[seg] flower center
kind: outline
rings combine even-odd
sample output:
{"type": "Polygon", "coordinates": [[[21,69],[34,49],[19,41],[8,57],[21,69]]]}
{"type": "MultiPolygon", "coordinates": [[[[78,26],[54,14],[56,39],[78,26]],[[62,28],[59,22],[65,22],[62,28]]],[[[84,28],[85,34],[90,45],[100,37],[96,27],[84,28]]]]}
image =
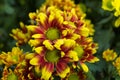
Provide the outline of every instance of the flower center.
{"type": "Polygon", "coordinates": [[[60,51],[56,49],[51,51],[49,50],[47,51],[45,57],[46,58],[48,62],[53,62],[53,63],[58,61],[60,57],[59,51],[60,53],[60,51]]]}
{"type": "Polygon", "coordinates": [[[79,80],[79,78],[77,74],[75,73],[71,74],[68,78],[68,80],[79,80]]]}
{"type": "Polygon", "coordinates": [[[58,29],[54,28],[49,28],[51,29],[48,29],[46,33],[46,37],[51,40],[54,40],[60,38],[60,33],[58,29]]]}
{"type": "Polygon", "coordinates": [[[16,76],[14,73],[12,73],[7,76],[7,80],[18,80],[17,74],[16,76]]]}
{"type": "Polygon", "coordinates": [[[73,51],[76,51],[79,58],[81,58],[84,53],[84,52],[83,48],[79,45],[73,49],[75,50],[73,51]]]}

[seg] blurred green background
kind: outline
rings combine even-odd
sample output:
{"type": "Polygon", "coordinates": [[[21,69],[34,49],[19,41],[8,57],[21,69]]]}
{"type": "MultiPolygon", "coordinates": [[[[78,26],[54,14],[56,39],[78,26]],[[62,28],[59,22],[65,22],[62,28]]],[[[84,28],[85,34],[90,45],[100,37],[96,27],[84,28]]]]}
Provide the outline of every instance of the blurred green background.
{"type": "Polygon", "coordinates": [[[10,34],[12,29],[14,28],[14,29],[19,27],[19,22],[21,21],[25,23],[25,24],[29,24],[29,20],[28,15],[29,12],[35,12],[36,10],[37,9],[38,9],[45,0],[0,0],[0,52],[3,51],[9,51],[15,44],[14,45],[15,41],[8,35],[10,34]]]}
{"type": "MultiPolygon", "coordinates": [[[[114,13],[106,11],[101,8],[102,2],[102,0],[75,0],[76,5],[77,4],[81,4],[81,3],[85,5],[85,11],[87,15],[86,18],[90,19],[91,21],[94,25],[95,30],[94,41],[98,43],[99,44],[99,48],[96,55],[95,53],[95,55],[101,59],[98,63],[92,64],[87,64],[90,68],[91,72],[90,72],[88,76],[90,77],[90,80],[94,80],[96,79],[92,76],[91,71],[92,72],[96,78],[98,77],[100,78],[95,80],[105,80],[103,78],[110,74],[108,74],[104,73],[105,65],[105,63],[103,59],[102,58],[102,52],[108,48],[113,49],[120,55],[120,26],[119,28],[115,28],[114,26],[114,22],[116,18],[113,14],[114,13]]],[[[14,39],[9,36],[10,33],[13,28],[18,28],[19,26],[19,22],[21,21],[25,23],[25,24],[29,24],[29,20],[28,15],[29,12],[34,12],[42,5],[45,0],[0,0],[0,52],[5,51],[10,51],[13,46],[15,46],[15,42],[14,39]]],[[[118,79],[120,79],[119,77],[118,79]]]]}

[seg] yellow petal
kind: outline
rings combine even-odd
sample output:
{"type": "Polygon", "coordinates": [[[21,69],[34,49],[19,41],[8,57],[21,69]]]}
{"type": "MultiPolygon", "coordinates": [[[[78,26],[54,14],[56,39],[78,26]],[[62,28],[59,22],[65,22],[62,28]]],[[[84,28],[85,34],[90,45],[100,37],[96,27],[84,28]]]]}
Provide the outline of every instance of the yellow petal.
{"type": "Polygon", "coordinates": [[[75,40],[81,37],[79,36],[81,35],[75,34],[73,34],[71,38],[71,39],[75,40]]]}
{"type": "Polygon", "coordinates": [[[70,39],[64,39],[64,46],[68,48],[71,47],[75,46],[75,42],[76,43],[74,40],[70,39]]]}
{"type": "Polygon", "coordinates": [[[94,63],[100,60],[98,59],[100,58],[94,57],[93,59],[88,62],[93,63],[94,63]]]}
{"type": "Polygon", "coordinates": [[[62,50],[61,53],[61,57],[64,57],[65,54],[62,50]]]}
{"type": "Polygon", "coordinates": [[[30,60],[30,64],[33,65],[39,65],[38,61],[39,63],[39,58],[37,56],[35,57],[30,60]]]}
{"type": "Polygon", "coordinates": [[[89,34],[89,29],[83,26],[80,30],[80,34],[83,36],[87,37],[89,34]]]}
{"type": "Polygon", "coordinates": [[[26,26],[27,30],[32,32],[36,31],[34,30],[39,26],[33,25],[30,25],[26,26]]]}
{"type": "Polygon", "coordinates": [[[31,36],[34,38],[43,38],[43,35],[41,34],[35,34],[31,36]]]}
{"type": "Polygon", "coordinates": [[[56,48],[59,50],[61,50],[60,46],[61,48],[61,45],[65,42],[61,39],[60,39],[56,41],[54,47],[55,45],[55,49],[56,48]]]}
{"type": "Polygon", "coordinates": [[[53,66],[51,64],[48,64],[47,66],[45,66],[42,68],[42,76],[41,76],[42,79],[44,79],[44,80],[49,80],[50,77],[51,77],[52,74],[52,69],[54,69],[54,68],[52,68],[53,66]],[[52,67],[51,67],[52,66],[52,67]],[[50,70],[49,70],[50,69],[50,70]]]}
{"type": "Polygon", "coordinates": [[[43,24],[45,24],[45,21],[47,17],[45,13],[39,13],[37,16],[37,21],[39,21],[43,24]]]}
{"type": "Polygon", "coordinates": [[[30,40],[28,43],[32,46],[37,46],[40,42],[40,41],[36,39],[34,40],[30,40]]]}
{"type": "Polygon", "coordinates": [[[63,23],[64,25],[68,25],[72,28],[76,28],[76,25],[72,22],[68,21],[64,21],[63,23]]]}
{"type": "Polygon", "coordinates": [[[36,13],[34,11],[33,13],[29,13],[29,17],[30,19],[34,19],[36,17],[36,13]]]}
{"type": "Polygon", "coordinates": [[[56,17],[59,23],[62,24],[63,22],[63,15],[62,17],[59,11],[56,12],[56,17]]]}
{"type": "Polygon", "coordinates": [[[89,70],[86,64],[82,63],[80,63],[81,66],[84,72],[88,72],[89,70]]]}
{"type": "Polygon", "coordinates": [[[43,47],[36,47],[38,48],[34,48],[35,52],[37,52],[39,54],[43,51],[43,47]]]}
{"type": "Polygon", "coordinates": [[[50,41],[49,40],[45,40],[43,43],[47,49],[51,50],[55,49],[54,48],[50,41]]]}
{"type": "Polygon", "coordinates": [[[54,12],[53,14],[51,13],[49,17],[49,22],[52,22],[53,21],[55,17],[54,12]]]}
{"type": "Polygon", "coordinates": [[[68,73],[70,72],[70,68],[68,66],[65,70],[58,74],[61,78],[65,78],[68,73]]]}

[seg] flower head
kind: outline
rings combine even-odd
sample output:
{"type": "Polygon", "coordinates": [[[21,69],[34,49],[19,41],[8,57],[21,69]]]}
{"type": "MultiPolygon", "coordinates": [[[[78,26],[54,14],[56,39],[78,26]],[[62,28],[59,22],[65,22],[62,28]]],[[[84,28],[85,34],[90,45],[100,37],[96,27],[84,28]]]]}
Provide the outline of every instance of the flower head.
{"type": "Polygon", "coordinates": [[[112,61],[117,57],[117,53],[112,50],[108,49],[104,51],[103,54],[103,58],[107,61],[112,61]]]}
{"type": "Polygon", "coordinates": [[[102,7],[105,11],[106,10],[112,11],[114,8],[112,4],[112,1],[114,0],[102,0],[102,7]]]}
{"type": "Polygon", "coordinates": [[[114,23],[115,27],[119,27],[120,26],[119,21],[120,23],[119,15],[120,17],[120,1],[118,0],[102,0],[102,7],[104,10],[113,11],[114,12],[114,16],[118,17],[117,18],[115,21],[115,25],[114,23]]]}
{"type": "MultiPolygon", "coordinates": [[[[57,8],[53,6],[52,7],[48,7],[46,11],[48,11],[45,13],[41,12],[37,12],[35,16],[34,14],[34,17],[29,17],[33,20],[38,24],[34,24],[38,27],[34,27],[34,34],[32,35],[32,39],[30,39],[29,44],[34,48],[32,49],[36,52],[32,55],[35,57],[30,58],[30,64],[36,66],[34,67],[39,67],[39,69],[41,72],[41,79],[46,79],[46,80],[52,77],[53,73],[55,73],[62,78],[65,78],[70,71],[70,66],[67,64],[74,64],[74,62],[76,62],[80,63],[80,65],[85,72],[88,72],[88,67],[83,63],[87,61],[89,62],[93,62],[93,63],[99,60],[98,58],[93,56],[94,53],[96,53],[97,45],[94,43],[93,42],[92,38],[88,37],[89,35],[89,29],[84,24],[77,16],[73,9],[70,11],[64,11],[64,12],[57,8]]],[[[31,13],[30,14],[31,16],[31,13]]],[[[29,30],[29,27],[28,28],[29,30]]]]}
{"type": "Polygon", "coordinates": [[[22,49],[21,51],[18,47],[13,47],[11,52],[6,52],[8,53],[3,52],[0,56],[0,58],[4,64],[5,64],[9,66],[14,65],[12,64],[17,64],[23,60],[24,56],[23,51],[22,53],[22,49]]]}
{"type": "Polygon", "coordinates": [[[27,30],[25,26],[21,21],[20,24],[21,29],[17,28],[18,29],[13,29],[12,32],[13,33],[9,35],[11,36],[16,40],[17,40],[16,46],[17,45],[18,46],[22,44],[27,43],[31,36],[31,31],[27,30]]]}

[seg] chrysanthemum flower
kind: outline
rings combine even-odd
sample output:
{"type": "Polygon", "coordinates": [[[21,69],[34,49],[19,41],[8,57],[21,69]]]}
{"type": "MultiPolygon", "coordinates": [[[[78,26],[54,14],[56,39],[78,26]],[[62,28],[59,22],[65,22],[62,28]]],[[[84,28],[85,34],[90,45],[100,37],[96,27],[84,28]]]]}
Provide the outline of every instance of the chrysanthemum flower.
{"type": "Polygon", "coordinates": [[[112,1],[114,0],[102,0],[102,7],[105,11],[106,10],[112,11],[114,8],[112,4],[112,1]]]}
{"type": "Polygon", "coordinates": [[[92,38],[89,38],[89,30],[84,24],[77,16],[73,8],[71,11],[62,11],[53,6],[52,7],[48,7],[48,8],[46,11],[46,13],[40,12],[34,13],[30,13],[30,18],[36,22],[36,26],[34,25],[30,25],[32,26],[27,28],[30,29],[31,27],[34,28],[34,33],[32,36],[33,39],[30,39],[29,43],[32,47],[33,45],[33,49],[36,53],[32,55],[35,56],[30,59],[30,64],[40,68],[41,74],[41,79],[43,79],[47,80],[51,77],[54,72],[56,72],[56,74],[62,78],[65,78],[70,71],[69,63],[70,64],[74,64],[74,62],[80,63],[81,66],[85,72],[88,72],[88,67],[83,63],[87,61],[95,63],[93,62],[100,60],[92,55],[96,52],[97,47],[95,43],[94,44],[92,38]]]}
{"type": "Polygon", "coordinates": [[[11,52],[6,52],[8,53],[3,52],[0,56],[0,59],[2,63],[2,65],[4,65],[2,76],[2,78],[0,79],[5,80],[27,80],[34,79],[32,80],[36,80],[40,79],[36,76],[35,75],[34,69],[32,65],[30,65],[29,60],[26,55],[27,54],[29,54],[30,56],[31,53],[26,52],[28,53],[23,53],[23,50],[19,50],[21,49],[18,47],[13,47],[11,52]]]}
{"type": "Polygon", "coordinates": [[[115,21],[115,27],[119,27],[120,25],[119,21],[120,23],[119,15],[120,17],[120,0],[102,0],[102,7],[104,10],[113,11],[114,12],[114,16],[118,17],[115,21]]]}
{"type": "Polygon", "coordinates": [[[117,53],[112,50],[108,49],[104,51],[103,54],[103,58],[107,61],[112,61],[117,57],[117,53]]]}
{"type": "Polygon", "coordinates": [[[4,64],[4,69],[2,74],[2,78],[0,79],[5,80],[14,80],[12,79],[17,80],[27,80],[31,78],[29,77],[32,77],[27,75],[33,74],[32,68],[30,68],[29,61],[27,61],[27,59],[25,57],[26,53],[25,52],[24,54],[22,49],[21,51],[19,47],[13,47],[11,52],[6,52],[8,53],[3,52],[0,56],[0,60],[2,61],[2,64],[4,64]]]}
{"type": "Polygon", "coordinates": [[[16,64],[17,64],[23,60],[24,56],[24,55],[22,51],[23,50],[21,50],[17,47],[13,47],[11,52],[6,52],[8,53],[2,52],[2,55],[1,53],[0,58],[2,61],[6,66],[10,66],[16,64]]]}
{"type": "Polygon", "coordinates": [[[31,37],[32,32],[26,29],[28,28],[21,22],[20,21],[20,25],[21,29],[17,28],[18,29],[13,29],[12,32],[13,33],[9,35],[11,36],[17,41],[16,44],[18,46],[22,44],[29,42],[28,41],[31,37]]]}

